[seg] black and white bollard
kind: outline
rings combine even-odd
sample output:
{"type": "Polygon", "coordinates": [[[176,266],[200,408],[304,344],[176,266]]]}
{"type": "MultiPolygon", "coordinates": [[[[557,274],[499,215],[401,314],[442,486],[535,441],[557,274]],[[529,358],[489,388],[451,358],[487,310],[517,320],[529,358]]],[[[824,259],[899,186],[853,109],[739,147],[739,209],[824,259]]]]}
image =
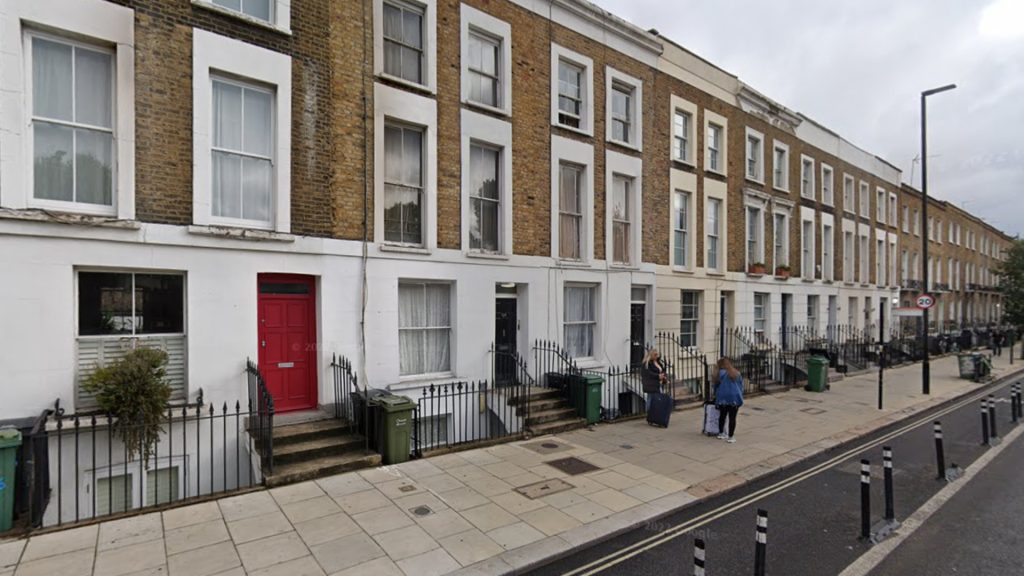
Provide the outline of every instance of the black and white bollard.
{"type": "Polygon", "coordinates": [[[893,482],[893,474],[892,451],[891,447],[885,446],[883,450],[884,481],[885,499],[885,520],[890,523],[895,520],[894,505],[893,482]]]}
{"type": "Polygon", "coordinates": [[[988,400],[988,415],[990,431],[990,439],[994,439],[998,437],[996,421],[996,404],[994,396],[990,394],[988,400]]]}
{"type": "Polygon", "coordinates": [[[981,405],[982,436],[982,445],[989,446],[990,444],[988,417],[989,412],[988,411],[987,401],[982,398],[981,405]]]}
{"type": "Polygon", "coordinates": [[[941,422],[937,421],[933,424],[937,467],[937,479],[941,480],[946,477],[946,471],[944,450],[943,441],[943,435],[941,422]]]}
{"type": "Polygon", "coordinates": [[[1012,385],[1010,391],[1009,401],[1011,405],[1011,420],[1014,425],[1018,422],[1018,418],[1016,396],[1016,385],[1012,385]]]}
{"type": "Polygon", "coordinates": [[[706,552],[704,540],[697,538],[694,542],[694,567],[693,576],[705,576],[705,564],[706,552]]]}
{"type": "Polygon", "coordinates": [[[765,576],[766,566],[766,548],[767,538],[768,516],[767,511],[758,508],[757,515],[755,561],[754,576],[765,576]]]}
{"type": "Polygon", "coordinates": [[[870,512],[870,462],[866,459],[861,459],[861,538],[866,541],[871,539],[870,512]]]}

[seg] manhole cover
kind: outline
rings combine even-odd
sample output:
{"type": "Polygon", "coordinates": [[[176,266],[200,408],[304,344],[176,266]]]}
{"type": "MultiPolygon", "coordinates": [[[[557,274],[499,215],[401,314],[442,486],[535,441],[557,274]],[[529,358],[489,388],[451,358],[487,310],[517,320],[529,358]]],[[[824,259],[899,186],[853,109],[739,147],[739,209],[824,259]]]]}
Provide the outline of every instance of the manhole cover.
{"type": "Polygon", "coordinates": [[[527,498],[534,499],[572,489],[574,486],[560,479],[550,479],[539,482],[523,486],[514,490],[527,498]]]}
{"type": "Polygon", "coordinates": [[[403,485],[398,488],[400,492],[411,492],[416,490],[416,487],[411,485],[403,485]]]}
{"type": "Polygon", "coordinates": [[[629,444],[622,444],[624,445],[620,445],[620,448],[628,450],[634,449],[634,446],[629,444]]]}
{"type": "Polygon", "coordinates": [[[422,517],[431,515],[433,512],[429,506],[423,505],[410,509],[410,512],[417,516],[422,517]]]}
{"type": "Polygon", "coordinates": [[[601,468],[575,457],[570,457],[546,462],[549,465],[569,475],[577,475],[598,470],[601,468]]]}
{"type": "Polygon", "coordinates": [[[572,446],[548,440],[546,441],[540,441],[523,444],[522,447],[542,455],[546,455],[571,450],[572,446]]]}

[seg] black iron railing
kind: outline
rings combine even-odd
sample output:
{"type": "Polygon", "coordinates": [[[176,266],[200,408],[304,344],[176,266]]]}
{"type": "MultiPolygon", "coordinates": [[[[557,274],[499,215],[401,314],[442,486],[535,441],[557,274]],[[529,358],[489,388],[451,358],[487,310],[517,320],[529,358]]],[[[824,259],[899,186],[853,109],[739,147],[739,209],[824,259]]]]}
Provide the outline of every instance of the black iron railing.
{"type": "Polygon", "coordinates": [[[710,395],[709,380],[709,369],[706,355],[694,346],[685,345],[681,337],[677,334],[666,332],[660,332],[655,337],[656,346],[668,365],[670,378],[674,385],[689,395],[701,400],[708,399],[710,395]]]}
{"type": "Polygon", "coordinates": [[[521,383],[507,383],[499,388],[484,380],[476,382],[463,382],[440,384],[432,384],[423,390],[420,397],[416,399],[417,406],[413,414],[412,442],[411,451],[413,456],[418,457],[432,450],[449,449],[491,440],[519,438],[525,431],[528,386],[521,383]]]}
{"type": "Polygon", "coordinates": [[[245,430],[247,415],[239,402],[218,407],[211,404],[167,408],[158,439],[145,454],[133,453],[121,440],[121,430],[135,425],[120,423],[113,417],[98,415],[67,415],[57,402],[42,428],[32,434],[34,489],[32,517],[34,525],[52,526],[186,502],[202,497],[235,491],[261,483],[261,475],[254,469],[245,430]]]}
{"type": "Polygon", "coordinates": [[[829,325],[826,330],[830,360],[833,367],[846,371],[851,369],[856,370],[867,368],[870,363],[869,356],[870,349],[874,342],[860,328],[850,325],[829,325]]]}
{"type": "MultiPolygon", "coordinates": [[[[24,438],[19,452],[18,479],[18,496],[15,503],[15,514],[21,517],[27,516],[28,527],[35,528],[42,526],[44,514],[51,494],[49,449],[46,425],[54,411],[46,408],[37,418],[28,434],[24,438]]],[[[54,407],[59,409],[59,399],[54,407]]]]}
{"type": "Polygon", "coordinates": [[[248,429],[256,451],[260,455],[262,472],[267,475],[272,475],[274,466],[273,457],[274,401],[268,390],[263,376],[257,364],[250,359],[246,360],[246,370],[249,394],[249,401],[248,408],[249,412],[248,429]]]}
{"type": "Polygon", "coordinates": [[[565,349],[555,342],[546,340],[536,340],[533,348],[534,358],[535,382],[541,387],[558,389],[567,395],[566,382],[566,376],[579,375],[581,372],[576,362],[565,349]]]}

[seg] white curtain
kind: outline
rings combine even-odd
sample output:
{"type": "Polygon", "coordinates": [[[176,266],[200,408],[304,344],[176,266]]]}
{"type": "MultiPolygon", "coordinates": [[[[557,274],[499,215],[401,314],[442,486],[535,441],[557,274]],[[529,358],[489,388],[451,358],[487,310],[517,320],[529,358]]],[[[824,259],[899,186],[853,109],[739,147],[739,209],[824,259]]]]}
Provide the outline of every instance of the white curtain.
{"type": "Polygon", "coordinates": [[[564,292],[564,317],[565,347],[568,353],[573,357],[588,357],[593,355],[594,304],[593,299],[593,287],[567,286],[564,292]]]}
{"type": "Polygon", "coordinates": [[[436,373],[450,371],[450,286],[443,284],[399,284],[399,323],[400,371],[401,375],[436,373]]]}
{"type": "Polygon", "coordinates": [[[273,110],[273,95],[267,92],[252,89],[214,80],[213,85],[213,146],[222,150],[213,151],[213,213],[217,216],[267,222],[271,219],[273,132],[272,126],[273,110]],[[240,151],[263,158],[235,154],[228,151],[240,151]]]}

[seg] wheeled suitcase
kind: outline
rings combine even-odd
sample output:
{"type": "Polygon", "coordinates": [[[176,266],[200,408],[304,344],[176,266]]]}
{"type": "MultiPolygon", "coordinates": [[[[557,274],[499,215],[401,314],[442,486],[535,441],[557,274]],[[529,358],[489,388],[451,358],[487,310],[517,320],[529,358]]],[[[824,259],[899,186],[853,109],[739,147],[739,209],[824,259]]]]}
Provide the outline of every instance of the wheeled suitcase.
{"type": "Polygon", "coordinates": [[[703,434],[710,436],[716,436],[720,434],[719,423],[719,411],[716,405],[710,402],[706,402],[704,405],[703,434]]]}
{"type": "Polygon", "coordinates": [[[647,422],[652,425],[667,428],[673,407],[673,402],[671,397],[666,394],[658,392],[647,395],[649,399],[647,409],[647,422]]]}

